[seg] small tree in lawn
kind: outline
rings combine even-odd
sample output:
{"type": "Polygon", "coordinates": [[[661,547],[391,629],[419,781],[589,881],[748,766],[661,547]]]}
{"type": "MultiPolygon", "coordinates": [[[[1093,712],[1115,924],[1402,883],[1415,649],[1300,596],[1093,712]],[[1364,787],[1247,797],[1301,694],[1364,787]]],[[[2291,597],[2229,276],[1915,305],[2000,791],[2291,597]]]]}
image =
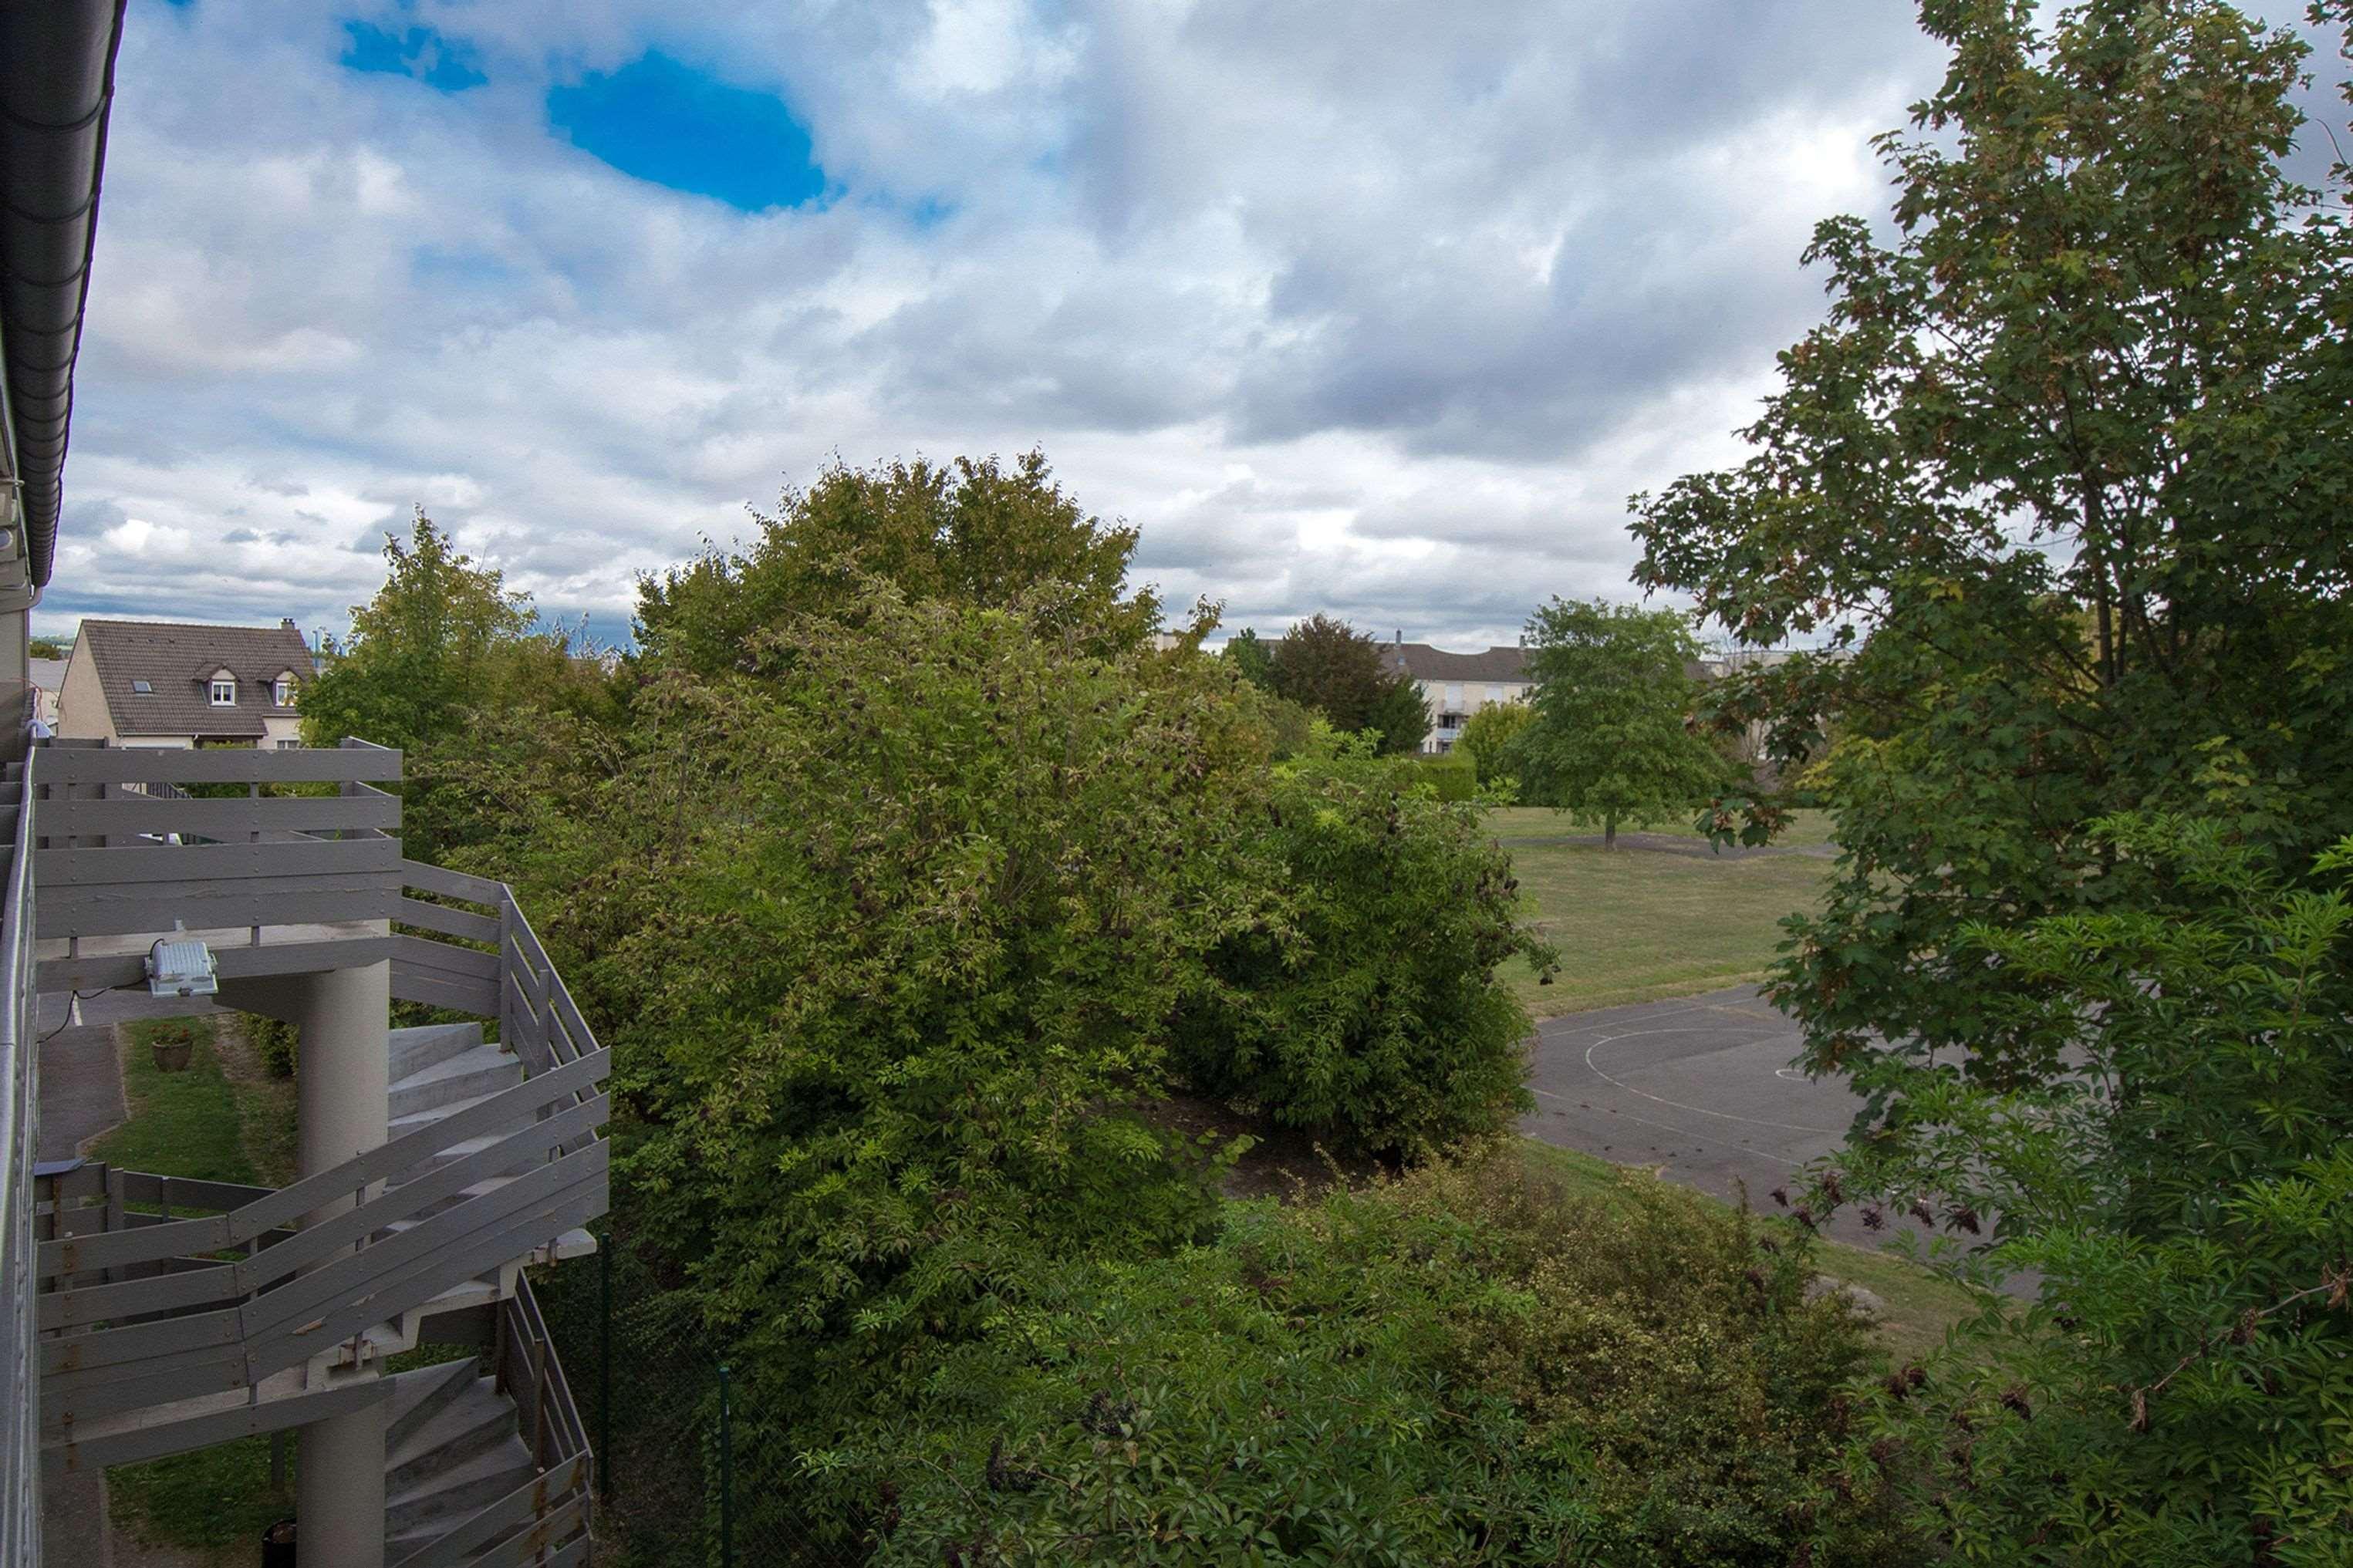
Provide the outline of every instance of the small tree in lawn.
{"type": "Polygon", "coordinates": [[[1472,757],[1480,784],[1490,784],[1510,775],[1513,765],[1510,745],[1533,720],[1533,710],[1522,702],[1489,702],[1469,716],[1456,742],[1456,751],[1472,757]]]}
{"type": "Polygon", "coordinates": [[[1595,602],[1556,601],[1539,609],[1529,624],[1534,717],[1508,748],[1531,796],[1603,825],[1605,847],[1613,848],[1620,821],[1643,826],[1694,808],[1729,782],[1726,762],[1688,723],[1696,689],[1685,668],[1700,650],[1680,613],[1595,602]]]}

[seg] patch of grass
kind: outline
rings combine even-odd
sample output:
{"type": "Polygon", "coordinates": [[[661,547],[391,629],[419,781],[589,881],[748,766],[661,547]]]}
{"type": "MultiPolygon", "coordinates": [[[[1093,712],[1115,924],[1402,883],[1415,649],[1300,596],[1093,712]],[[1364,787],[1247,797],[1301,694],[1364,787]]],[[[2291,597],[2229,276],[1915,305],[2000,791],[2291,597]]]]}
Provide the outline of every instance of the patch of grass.
{"type": "Polygon", "coordinates": [[[275,1187],[291,1184],[299,1172],[299,1092],[294,1079],[272,1075],[268,1068],[265,1049],[256,1043],[254,1025],[269,1021],[241,1014],[217,1017],[214,1039],[216,1053],[237,1102],[244,1149],[259,1184],[275,1187]]]}
{"type": "Polygon", "coordinates": [[[259,1178],[246,1150],[237,1092],[224,1073],[216,1042],[216,1019],[202,1016],[185,1019],[142,1020],[119,1030],[129,1117],[121,1126],[102,1136],[90,1149],[91,1157],[125,1170],[227,1183],[255,1184],[259,1178]],[[192,1025],[195,1042],[186,1069],[167,1073],[155,1067],[149,1044],[160,1028],[192,1025]]]}
{"type": "MultiPolygon", "coordinates": [[[[1485,815],[1490,833],[1508,846],[1523,840],[1556,838],[1599,833],[1599,825],[1580,822],[1568,814],[1547,806],[1492,807],[1485,815]]],[[[1776,845],[1794,847],[1820,846],[1833,843],[1831,814],[1819,809],[1794,812],[1789,826],[1773,841],[1776,845]]],[[[1679,817],[1642,828],[1621,823],[1620,832],[1641,832],[1700,840],[1689,818],[1679,817]]]]}
{"type": "Polygon", "coordinates": [[[1524,902],[1536,930],[1560,949],[1563,968],[1549,986],[1540,986],[1525,960],[1514,960],[1501,972],[1524,1005],[1537,1017],[1703,992],[1760,979],[1777,956],[1781,918],[1815,904],[1833,863],[1802,855],[1725,859],[1588,847],[1508,842],[1524,902]]]}
{"type": "MultiPolygon", "coordinates": [[[[1894,1253],[1855,1247],[1823,1237],[1812,1242],[1817,1272],[1870,1291],[1886,1305],[1877,1317],[1877,1335],[1894,1360],[1914,1359],[1941,1343],[1951,1326],[1982,1310],[1982,1297],[1894,1253]]],[[[1620,1165],[1591,1155],[1524,1138],[1518,1142],[1522,1160],[1530,1173],[1559,1187],[1565,1195],[1606,1203],[1615,1202],[1630,1181],[1662,1181],[1641,1166],[1620,1165]]],[[[1726,1213],[1729,1206],[1709,1195],[1669,1184],[1680,1197],[1703,1208],[1726,1213]]]]}
{"type": "Polygon", "coordinates": [[[218,1563],[248,1563],[258,1559],[260,1534],[273,1522],[292,1514],[296,1443],[290,1431],[286,1436],[287,1490],[281,1495],[270,1487],[269,1436],[251,1436],[161,1459],[111,1468],[108,1472],[109,1511],[113,1522],[145,1544],[174,1546],[207,1553],[218,1563]]]}

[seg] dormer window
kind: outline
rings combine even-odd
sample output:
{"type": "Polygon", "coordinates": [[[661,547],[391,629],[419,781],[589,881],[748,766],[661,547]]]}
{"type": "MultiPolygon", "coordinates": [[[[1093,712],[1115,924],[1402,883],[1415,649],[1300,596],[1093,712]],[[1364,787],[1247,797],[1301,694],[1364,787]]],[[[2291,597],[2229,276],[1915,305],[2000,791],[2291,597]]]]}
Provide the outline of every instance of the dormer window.
{"type": "Polygon", "coordinates": [[[235,706],[237,701],[237,682],[233,676],[226,674],[216,674],[211,679],[209,685],[210,700],[212,705],[225,707],[235,706]]]}
{"type": "Polygon", "coordinates": [[[272,685],[272,700],[275,706],[282,708],[294,706],[299,684],[290,670],[279,674],[272,685]]]}

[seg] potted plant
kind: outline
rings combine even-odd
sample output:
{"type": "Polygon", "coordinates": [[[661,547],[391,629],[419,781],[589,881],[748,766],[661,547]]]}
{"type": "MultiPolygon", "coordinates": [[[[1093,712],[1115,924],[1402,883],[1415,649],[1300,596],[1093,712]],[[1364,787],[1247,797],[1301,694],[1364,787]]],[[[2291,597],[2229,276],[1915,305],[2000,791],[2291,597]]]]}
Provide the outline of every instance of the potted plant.
{"type": "Polygon", "coordinates": [[[188,1068],[196,1037],[195,1026],[185,1021],[174,1020],[159,1025],[150,1035],[150,1044],[155,1067],[160,1072],[177,1072],[188,1068]]]}

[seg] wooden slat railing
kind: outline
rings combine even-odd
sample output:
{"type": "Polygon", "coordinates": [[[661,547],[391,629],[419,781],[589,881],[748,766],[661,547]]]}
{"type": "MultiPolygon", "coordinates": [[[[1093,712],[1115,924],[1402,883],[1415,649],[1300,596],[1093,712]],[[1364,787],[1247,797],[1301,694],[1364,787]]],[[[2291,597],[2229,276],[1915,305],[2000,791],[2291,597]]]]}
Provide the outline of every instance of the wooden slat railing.
{"type": "Polygon", "coordinates": [[[564,1375],[543,1315],[526,1279],[501,1307],[495,1372],[501,1386],[517,1407],[520,1429],[542,1473],[486,1507],[454,1531],[396,1563],[393,1568],[487,1568],[535,1563],[590,1529],[594,1487],[593,1458],[586,1431],[564,1375]]]}
{"type": "MultiPolygon", "coordinates": [[[[399,797],[375,786],[400,779],[401,753],[382,748],[154,750],[46,742],[32,749],[37,938],[68,940],[67,958],[47,963],[43,979],[81,987],[136,982],[138,954],[84,957],[79,941],[154,932],[248,931],[258,946],[262,927],[340,927],[393,919],[399,900],[399,797]],[[217,798],[223,786],[245,793],[217,798]]],[[[339,955],[344,961],[374,962],[354,951],[339,955]]]]}
{"type": "Polygon", "coordinates": [[[248,1255],[140,1279],[108,1276],[259,1237],[323,1199],[360,1192],[387,1171],[382,1150],[227,1214],[46,1242],[41,1270],[53,1288],[39,1298],[45,1437],[69,1441],[75,1422],[191,1396],[240,1388],[334,1349],[343,1340],[422,1307],[441,1293],[544,1245],[604,1211],[607,1169],[605,1146],[592,1136],[607,1108],[601,1095],[543,1121],[533,1118],[604,1073],[602,1058],[578,1063],[579,1075],[531,1080],[387,1149],[480,1136],[501,1118],[524,1121],[490,1146],[248,1255]],[[493,1190],[469,1194],[467,1190],[499,1174],[512,1177],[493,1190]]]}

